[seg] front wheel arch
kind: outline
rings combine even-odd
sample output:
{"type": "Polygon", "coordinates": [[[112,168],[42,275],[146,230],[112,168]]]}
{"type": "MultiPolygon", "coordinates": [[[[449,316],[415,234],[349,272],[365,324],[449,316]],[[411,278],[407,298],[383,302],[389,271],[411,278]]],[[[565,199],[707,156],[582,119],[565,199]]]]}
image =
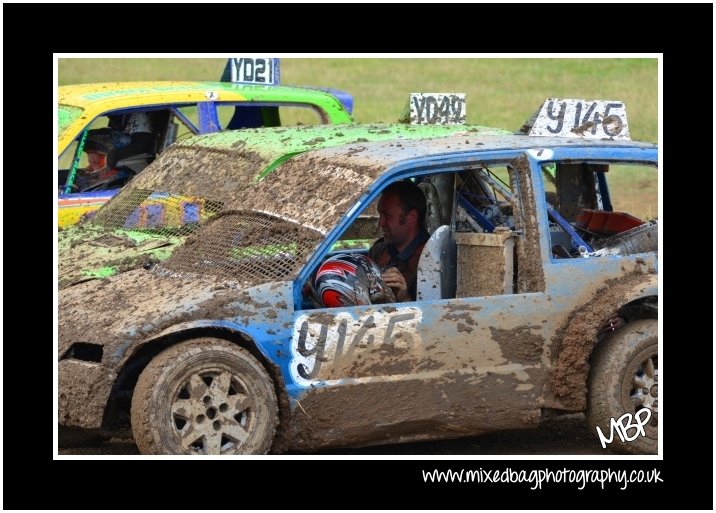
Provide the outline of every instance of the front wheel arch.
{"type": "Polygon", "coordinates": [[[278,422],[278,404],[273,381],[261,363],[245,349],[224,340],[211,337],[183,341],[166,349],[153,358],[140,375],[132,397],[131,413],[132,427],[136,443],[143,454],[265,454],[272,446],[278,422]]]}
{"type": "Polygon", "coordinates": [[[275,393],[279,399],[280,411],[280,425],[285,425],[289,412],[287,408],[288,401],[280,369],[266,358],[256,346],[253,340],[247,335],[238,331],[221,328],[209,328],[204,327],[179,331],[175,331],[147,341],[134,351],[122,366],[115,381],[106,405],[102,423],[102,430],[109,435],[131,437],[130,410],[133,392],[140,375],[152,359],[167,348],[189,340],[205,337],[211,337],[223,340],[246,350],[261,363],[272,379],[275,385],[275,393]]]}

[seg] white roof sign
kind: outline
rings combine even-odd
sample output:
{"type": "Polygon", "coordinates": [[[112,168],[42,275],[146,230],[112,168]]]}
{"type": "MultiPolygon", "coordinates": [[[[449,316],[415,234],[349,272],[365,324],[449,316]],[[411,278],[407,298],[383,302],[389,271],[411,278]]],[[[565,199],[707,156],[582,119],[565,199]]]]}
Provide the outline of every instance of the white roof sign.
{"type": "Polygon", "coordinates": [[[547,99],[538,112],[527,124],[529,129],[528,136],[550,136],[601,139],[630,139],[625,106],[623,101],[601,100],[559,99],[547,99]]]}
{"type": "Polygon", "coordinates": [[[411,93],[409,98],[410,124],[464,124],[466,116],[466,102],[465,93],[411,93]]]}
{"type": "Polygon", "coordinates": [[[231,72],[231,82],[238,83],[266,85],[278,85],[280,82],[280,70],[278,58],[233,58],[229,59],[231,72]]]}

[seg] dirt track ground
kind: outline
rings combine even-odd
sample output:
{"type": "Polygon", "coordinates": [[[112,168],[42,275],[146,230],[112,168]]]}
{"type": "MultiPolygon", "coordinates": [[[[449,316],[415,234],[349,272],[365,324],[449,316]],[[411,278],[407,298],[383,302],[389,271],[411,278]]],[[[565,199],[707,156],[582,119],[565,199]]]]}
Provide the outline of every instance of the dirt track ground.
{"type": "MultiPolygon", "coordinates": [[[[538,430],[514,430],[475,437],[452,440],[378,446],[368,448],[323,450],[312,454],[321,455],[602,455],[606,454],[595,436],[587,430],[584,416],[579,414],[558,417],[545,421],[538,430]]],[[[59,455],[139,455],[139,451],[133,441],[128,439],[114,439],[100,446],[66,449],[60,449],[59,455]]]]}

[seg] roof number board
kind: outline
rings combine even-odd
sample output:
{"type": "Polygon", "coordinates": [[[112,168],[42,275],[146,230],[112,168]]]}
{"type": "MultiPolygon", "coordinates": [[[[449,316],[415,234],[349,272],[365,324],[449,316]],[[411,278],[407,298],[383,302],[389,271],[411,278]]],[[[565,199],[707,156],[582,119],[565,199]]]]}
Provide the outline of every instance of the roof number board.
{"type": "Polygon", "coordinates": [[[464,93],[411,93],[409,101],[410,111],[410,124],[436,124],[441,125],[464,124],[466,116],[466,101],[464,93]]]}
{"type": "Polygon", "coordinates": [[[542,106],[529,131],[529,136],[549,136],[600,139],[630,139],[628,124],[624,102],[619,101],[599,100],[591,101],[575,99],[547,99],[542,106]]]}
{"type": "Polygon", "coordinates": [[[280,76],[279,59],[275,58],[245,58],[231,58],[231,81],[237,83],[267,85],[276,85],[280,83],[280,76]]]}

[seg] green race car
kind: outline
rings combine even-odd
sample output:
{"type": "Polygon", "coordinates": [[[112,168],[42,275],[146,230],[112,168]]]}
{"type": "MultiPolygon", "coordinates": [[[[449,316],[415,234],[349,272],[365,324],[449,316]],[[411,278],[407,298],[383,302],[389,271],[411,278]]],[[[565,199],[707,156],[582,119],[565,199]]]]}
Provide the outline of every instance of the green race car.
{"type": "Polygon", "coordinates": [[[293,87],[278,85],[275,80],[267,85],[256,81],[252,74],[253,83],[241,83],[227,80],[248,80],[243,74],[220,82],[164,81],[99,83],[60,86],[58,90],[58,215],[59,228],[75,224],[84,215],[97,209],[115,195],[131,179],[174,141],[193,135],[234,129],[289,125],[340,124],[352,123],[353,98],[343,91],[305,87],[293,87]],[[97,138],[102,138],[106,155],[106,178],[84,182],[78,179],[88,165],[87,152],[97,138]],[[131,133],[134,120],[140,116],[144,124],[141,132],[131,133]]]}

